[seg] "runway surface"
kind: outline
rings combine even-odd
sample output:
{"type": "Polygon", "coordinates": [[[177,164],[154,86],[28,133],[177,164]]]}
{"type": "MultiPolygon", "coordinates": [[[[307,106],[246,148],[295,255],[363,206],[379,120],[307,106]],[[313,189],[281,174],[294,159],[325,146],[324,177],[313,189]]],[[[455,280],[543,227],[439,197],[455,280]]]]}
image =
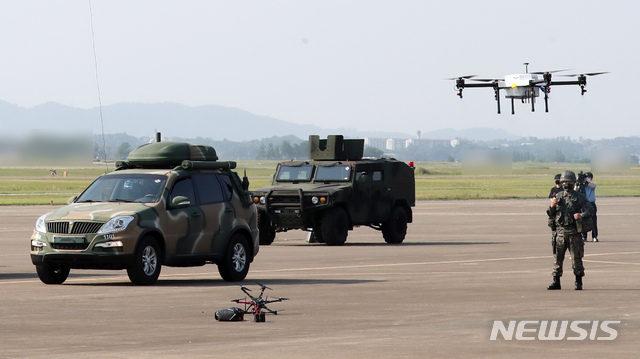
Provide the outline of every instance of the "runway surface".
{"type": "Polygon", "coordinates": [[[414,209],[414,220],[402,245],[387,245],[379,232],[363,226],[349,233],[346,245],[337,247],[306,243],[306,232],[295,231],[279,234],[272,245],[262,247],[243,284],[258,292],[257,281],[274,289],[264,294],[291,298],[270,306],[284,312],[267,317],[267,323],[214,321],[214,311],[236,305],[230,300],[244,297],[237,284],[222,281],[214,265],[191,268],[163,268],[157,285],[149,287],[131,286],[125,271],[73,270],[64,285],[44,285],[39,281],[29,257],[29,240],[36,219],[54,206],[0,207],[0,358],[25,357],[158,358],[218,358],[535,358],[559,356],[566,358],[608,357],[637,358],[640,347],[640,198],[598,198],[600,243],[586,243],[584,290],[575,292],[568,254],[561,291],[547,291],[553,261],[545,211],[549,200],[419,201],[414,209]],[[550,341],[539,338],[541,322],[567,321],[568,328],[563,339],[550,341]],[[501,334],[491,341],[495,321],[506,325],[514,321],[525,330],[508,340],[501,334]]]}

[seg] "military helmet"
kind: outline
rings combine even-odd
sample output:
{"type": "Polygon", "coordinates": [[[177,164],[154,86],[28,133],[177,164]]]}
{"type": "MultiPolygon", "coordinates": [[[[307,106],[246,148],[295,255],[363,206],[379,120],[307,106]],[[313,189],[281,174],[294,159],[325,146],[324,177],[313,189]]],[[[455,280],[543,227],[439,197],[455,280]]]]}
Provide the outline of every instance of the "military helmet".
{"type": "Polygon", "coordinates": [[[572,171],[565,171],[561,174],[560,181],[561,182],[576,182],[576,176],[574,172],[572,171]]]}

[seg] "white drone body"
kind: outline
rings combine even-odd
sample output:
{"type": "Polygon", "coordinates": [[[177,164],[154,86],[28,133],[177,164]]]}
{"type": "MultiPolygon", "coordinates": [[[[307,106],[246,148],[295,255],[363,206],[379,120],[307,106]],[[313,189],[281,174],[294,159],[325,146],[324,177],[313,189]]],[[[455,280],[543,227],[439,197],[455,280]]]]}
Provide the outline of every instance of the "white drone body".
{"type": "Polygon", "coordinates": [[[504,83],[500,87],[504,89],[505,93],[505,98],[524,99],[534,97],[539,97],[539,92],[540,88],[531,86],[532,83],[537,83],[542,80],[542,77],[537,74],[528,73],[526,74],[513,74],[505,76],[504,83]]]}
{"type": "Polygon", "coordinates": [[[462,76],[448,79],[456,81],[457,96],[462,97],[462,93],[465,88],[481,88],[479,87],[492,88],[494,91],[494,97],[497,103],[498,114],[501,114],[500,103],[500,90],[504,91],[505,98],[511,100],[511,113],[515,115],[514,104],[514,100],[517,99],[531,104],[531,111],[535,111],[535,98],[539,97],[541,90],[544,94],[545,112],[548,112],[548,103],[551,86],[564,85],[575,85],[580,87],[581,95],[585,95],[586,77],[606,74],[607,72],[584,73],[580,74],[560,75],[561,76],[578,78],[577,80],[567,81],[552,81],[552,73],[559,72],[564,70],[537,72],[529,72],[528,67],[529,63],[523,63],[526,67],[526,73],[522,74],[513,74],[507,75],[502,79],[478,79],[473,75],[462,76]],[[467,84],[466,80],[473,81],[467,84]]]}

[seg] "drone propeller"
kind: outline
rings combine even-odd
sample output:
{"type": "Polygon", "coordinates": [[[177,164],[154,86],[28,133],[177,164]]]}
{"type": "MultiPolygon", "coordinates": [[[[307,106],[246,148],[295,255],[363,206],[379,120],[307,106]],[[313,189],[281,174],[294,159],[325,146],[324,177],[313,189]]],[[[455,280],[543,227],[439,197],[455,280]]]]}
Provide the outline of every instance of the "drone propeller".
{"type": "Polygon", "coordinates": [[[446,78],[446,80],[452,80],[465,79],[469,79],[474,77],[478,75],[465,75],[467,76],[462,76],[450,78],[446,78]]]}
{"type": "Polygon", "coordinates": [[[574,74],[562,75],[558,75],[560,76],[567,77],[571,77],[590,76],[594,76],[610,73],[608,72],[594,72],[592,73],[574,74]]]}
{"type": "Polygon", "coordinates": [[[263,290],[266,289],[272,290],[273,289],[269,287],[258,282],[256,282],[263,290]]]}
{"type": "Polygon", "coordinates": [[[476,78],[472,79],[471,81],[486,82],[495,82],[503,80],[504,79],[474,79],[476,78]]]}
{"type": "Polygon", "coordinates": [[[549,74],[560,72],[567,71],[570,69],[563,69],[561,70],[545,71],[531,72],[531,74],[540,74],[545,75],[543,74],[551,73],[549,74]]]}
{"type": "Polygon", "coordinates": [[[269,303],[280,302],[285,300],[289,300],[289,298],[281,297],[275,297],[275,299],[268,299],[264,301],[267,303],[269,303]]]}

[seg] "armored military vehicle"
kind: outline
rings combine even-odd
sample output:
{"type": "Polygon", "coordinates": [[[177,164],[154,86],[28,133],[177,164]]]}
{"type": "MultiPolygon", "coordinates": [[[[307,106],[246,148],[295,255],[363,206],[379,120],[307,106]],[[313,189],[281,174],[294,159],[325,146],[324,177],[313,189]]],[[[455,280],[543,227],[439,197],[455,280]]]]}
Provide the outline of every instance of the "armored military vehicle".
{"type": "Polygon", "coordinates": [[[349,230],[357,226],[367,226],[381,231],[385,241],[392,244],[401,243],[405,237],[408,223],[412,223],[412,208],[415,204],[415,181],[413,168],[403,162],[392,159],[363,159],[364,139],[344,139],[342,135],[328,136],[326,140],[312,134],[309,138],[309,160],[280,162],[277,166],[272,185],[253,191],[253,199],[258,208],[258,221],[260,244],[268,245],[274,241],[276,233],[295,229],[310,230],[317,241],[333,246],[345,244],[349,230]]]}
{"type": "Polygon", "coordinates": [[[37,220],[31,240],[31,258],[41,281],[47,284],[62,284],[72,269],[126,269],[130,280],[137,285],[149,285],[155,283],[163,266],[197,266],[215,262],[223,279],[229,281],[241,281],[246,277],[251,263],[259,250],[256,207],[251,199],[246,178],[242,181],[234,170],[236,162],[219,162],[213,147],[174,142],[157,142],[138,147],[130,153],[126,161],[117,162],[117,169],[98,178],[77,197],[70,198],[68,205],[43,215],[37,220]]]}

